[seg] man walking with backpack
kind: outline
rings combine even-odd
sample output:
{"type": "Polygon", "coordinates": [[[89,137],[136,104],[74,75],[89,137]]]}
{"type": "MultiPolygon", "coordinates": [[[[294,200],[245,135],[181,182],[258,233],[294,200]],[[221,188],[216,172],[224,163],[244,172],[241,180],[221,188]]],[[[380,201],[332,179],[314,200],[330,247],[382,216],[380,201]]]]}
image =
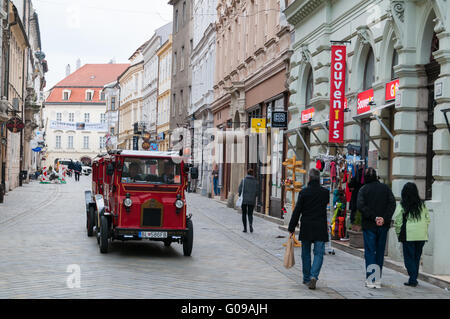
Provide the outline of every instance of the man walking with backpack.
{"type": "Polygon", "coordinates": [[[396,202],[393,194],[390,188],[386,185],[379,182],[375,169],[368,167],[365,172],[365,185],[359,190],[357,201],[357,207],[362,216],[362,226],[364,241],[364,252],[366,271],[366,280],[365,285],[369,288],[381,288],[381,279],[387,235],[396,206],[396,202]]]}
{"type": "Polygon", "coordinates": [[[291,236],[293,236],[301,214],[299,241],[300,239],[302,243],[302,253],[303,283],[311,289],[315,289],[316,285],[323,261],[325,249],[325,244],[328,240],[327,207],[330,197],[328,190],[320,186],[320,171],[314,168],[309,171],[309,184],[298,195],[298,199],[289,224],[288,230],[291,236]],[[313,249],[314,259],[311,266],[311,247],[314,243],[314,251],[313,249]]]}

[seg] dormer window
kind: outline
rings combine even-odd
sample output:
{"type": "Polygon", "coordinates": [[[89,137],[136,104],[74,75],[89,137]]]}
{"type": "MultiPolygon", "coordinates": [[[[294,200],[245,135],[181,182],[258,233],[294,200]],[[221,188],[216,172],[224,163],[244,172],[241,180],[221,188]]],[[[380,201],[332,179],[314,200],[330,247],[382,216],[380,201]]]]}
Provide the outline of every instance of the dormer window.
{"type": "Polygon", "coordinates": [[[90,90],[87,90],[86,93],[86,101],[92,101],[94,96],[94,91],[90,90]]]}
{"type": "Polygon", "coordinates": [[[69,90],[64,90],[63,93],[63,97],[62,97],[64,101],[68,101],[70,99],[71,91],[69,90]]]}

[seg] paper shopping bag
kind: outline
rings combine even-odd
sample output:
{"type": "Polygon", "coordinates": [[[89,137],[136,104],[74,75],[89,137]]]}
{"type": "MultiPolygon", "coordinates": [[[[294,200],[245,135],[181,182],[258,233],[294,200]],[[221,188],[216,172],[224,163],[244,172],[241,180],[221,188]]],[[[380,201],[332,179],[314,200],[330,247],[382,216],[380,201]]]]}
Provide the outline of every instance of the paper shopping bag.
{"type": "Polygon", "coordinates": [[[294,240],[291,236],[288,240],[286,247],[284,258],[284,267],[288,269],[293,267],[295,263],[294,252],[294,240]]]}

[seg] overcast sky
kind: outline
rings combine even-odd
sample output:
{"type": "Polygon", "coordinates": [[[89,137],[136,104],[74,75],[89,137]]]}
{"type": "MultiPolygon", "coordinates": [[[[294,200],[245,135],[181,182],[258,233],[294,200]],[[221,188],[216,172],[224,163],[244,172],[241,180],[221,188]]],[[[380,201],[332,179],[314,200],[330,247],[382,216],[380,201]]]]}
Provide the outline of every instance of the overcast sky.
{"type": "Polygon", "coordinates": [[[65,77],[66,64],[70,64],[72,73],[75,69],[77,59],[80,58],[82,65],[89,63],[108,63],[111,59],[115,59],[116,63],[128,63],[128,59],[138,47],[150,38],[156,29],[172,20],[172,6],[168,5],[168,0],[67,0],[31,0],[38,14],[40,26],[42,48],[48,62],[49,71],[46,75],[47,85],[45,90],[51,89],[54,85],[65,77]]]}

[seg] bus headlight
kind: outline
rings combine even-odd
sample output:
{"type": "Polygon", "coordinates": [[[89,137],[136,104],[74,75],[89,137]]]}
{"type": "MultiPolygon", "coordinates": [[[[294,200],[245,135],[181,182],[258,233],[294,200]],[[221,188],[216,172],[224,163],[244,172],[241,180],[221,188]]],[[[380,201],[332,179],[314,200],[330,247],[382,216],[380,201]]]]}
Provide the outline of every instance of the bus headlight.
{"type": "Polygon", "coordinates": [[[175,204],[176,208],[180,209],[183,208],[184,204],[185,203],[181,200],[179,199],[175,201],[175,204]]]}

